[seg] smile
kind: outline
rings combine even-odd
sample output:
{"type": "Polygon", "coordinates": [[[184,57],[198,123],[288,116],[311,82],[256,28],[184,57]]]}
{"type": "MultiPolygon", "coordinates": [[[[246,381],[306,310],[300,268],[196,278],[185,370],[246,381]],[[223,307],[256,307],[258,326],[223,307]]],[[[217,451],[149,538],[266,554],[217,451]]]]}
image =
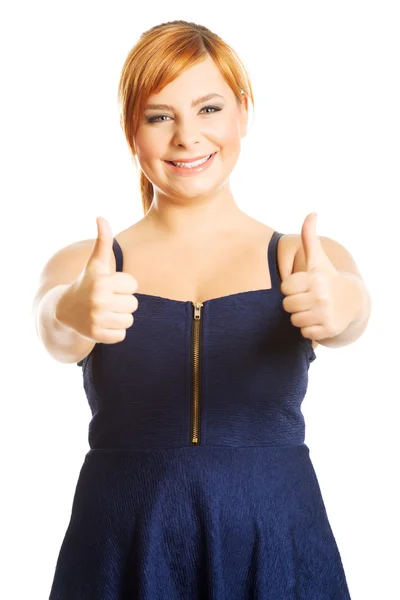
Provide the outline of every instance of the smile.
{"type": "Polygon", "coordinates": [[[181,174],[189,174],[202,172],[210,167],[213,162],[216,152],[200,160],[189,163],[165,161],[174,172],[181,174]]]}

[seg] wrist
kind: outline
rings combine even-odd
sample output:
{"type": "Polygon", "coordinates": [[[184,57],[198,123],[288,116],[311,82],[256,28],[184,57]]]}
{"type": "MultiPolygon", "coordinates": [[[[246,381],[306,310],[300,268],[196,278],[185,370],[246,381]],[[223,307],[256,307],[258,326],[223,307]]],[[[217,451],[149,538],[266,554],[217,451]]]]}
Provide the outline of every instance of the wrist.
{"type": "Polygon", "coordinates": [[[68,293],[70,289],[72,284],[61,284],[53,289],[54,296],[53,297],[53,316],[55,324],[57,328],[64,331],[67,330],[72,331],[72,327],[68,323],[67,314],[68,316],[68,300],[69,298],[68,293]]]}
{"type": "Polygon", "coordinates": [[[354,274],[345,272],[340,272],[341,275],[346,283],[348,291],[345,297],[348,299],[351,309],[352,318],[349,325],[358,325],[364,322],[369,314],[370,308],[370,298],[364,282],[360,277],[354,274]]]}

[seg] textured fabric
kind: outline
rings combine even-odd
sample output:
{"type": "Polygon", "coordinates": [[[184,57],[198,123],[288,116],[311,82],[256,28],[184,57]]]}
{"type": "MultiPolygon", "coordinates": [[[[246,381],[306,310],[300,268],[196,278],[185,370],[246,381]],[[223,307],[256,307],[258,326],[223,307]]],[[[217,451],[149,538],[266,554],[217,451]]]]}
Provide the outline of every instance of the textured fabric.
{"type": "MultiPolygon", "coordinates": [[[[125,339],[117,344],[96,344],[90,354],[77,364],[83,367],[83,383],[92,414],[89,429],[89,450],[79,473],[70,520],[58,557],[49,600],[348,600],[350,596],[340,555],[329,521],[305,437],[305,426],[301,405],[307,390],[309,366],[316,357],[311,341],[303,337],[283,308],[277,257],[279,233],[274,232],[267,251],[272,287],[212,299],[203,303],[197,342],[194,337],[194,308],[191,301],[180,301],[136,292],[139,305],[125,339]],[[193,346],[198,343],[199,444],[192,445],[193,346]]],[[[113,240],[118,272],[123,270],[123,255],[117,240],[113,240]]]]}

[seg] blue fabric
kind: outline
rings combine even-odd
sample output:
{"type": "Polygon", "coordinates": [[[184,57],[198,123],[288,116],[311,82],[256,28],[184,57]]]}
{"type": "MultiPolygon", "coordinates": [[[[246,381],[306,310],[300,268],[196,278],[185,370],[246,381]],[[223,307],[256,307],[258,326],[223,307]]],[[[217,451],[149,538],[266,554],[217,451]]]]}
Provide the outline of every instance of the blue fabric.
{"type": "MultiPolygon", "coordinates": [[[[79,365],[83,367],[84,387],[92,413],[88,436],[90,448],[79,473],[70,519],[56,565],[50,600],[348,600],[350,596],[340,556],[305,440],[305,426],[301,405],[307,390],[309,366],[317,358],[311,344],[290,321],[290,314],[283,309],[277,258],[278,239],[284,235],[275,231],[267,249],[272,288],[242,292],[206,301],[202,309],[199,344],[200,444],[192,445],[193,302],[181,301],[136,292],[139,305],[125,339],[117,344],[97,344],[79,365]]],[[[123,269],[122,249],[114,238],[117,272],[123,269]]]]}

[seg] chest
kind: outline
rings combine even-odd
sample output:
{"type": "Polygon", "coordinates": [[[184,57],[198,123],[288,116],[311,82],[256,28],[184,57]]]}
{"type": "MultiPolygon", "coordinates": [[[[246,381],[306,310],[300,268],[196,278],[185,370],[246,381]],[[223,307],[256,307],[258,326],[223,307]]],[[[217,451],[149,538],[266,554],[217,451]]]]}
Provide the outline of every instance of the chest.
{"type": "MultiPolygon", "coordinates": [[[[261,233],[243,234],[236,236],[222,236],[209,243],[196,243],[189,240],[166,245],[154,243],[127,244],[123,238],[117,238],[123,252],[123,271],[132,274],[138,282],[138,292],[183,301],[189,300],[201,302],[211,299],[250,290],[267,289],[271,287],[271,279],[268,256],[268,250],[273,230],[266,227],[261,233]]],[[[296,247],[290,236],[282,236],[276,250],[276,256],[281,278],[287,277],[292,271],[296,247]]]]}

